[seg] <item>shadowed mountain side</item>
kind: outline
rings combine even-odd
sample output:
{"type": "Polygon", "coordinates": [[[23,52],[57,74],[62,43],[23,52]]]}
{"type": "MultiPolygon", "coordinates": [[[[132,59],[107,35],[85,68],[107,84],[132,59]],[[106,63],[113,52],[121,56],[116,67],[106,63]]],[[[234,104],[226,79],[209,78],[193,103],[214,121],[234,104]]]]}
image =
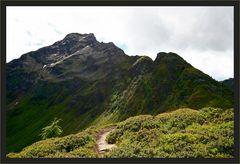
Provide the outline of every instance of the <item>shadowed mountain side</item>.
{"type": "Polygon", "coordinates": [[[227,86],[227,87],[233,91],[234,91],[234,78],[231,78],[221,81],[220,82],[227,86]]]}

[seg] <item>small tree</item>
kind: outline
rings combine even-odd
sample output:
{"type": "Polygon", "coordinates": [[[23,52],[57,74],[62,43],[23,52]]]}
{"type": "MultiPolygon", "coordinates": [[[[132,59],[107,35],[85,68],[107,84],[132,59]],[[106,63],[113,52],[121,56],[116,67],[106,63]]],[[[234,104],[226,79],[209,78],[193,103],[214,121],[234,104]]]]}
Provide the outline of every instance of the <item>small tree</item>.
{"type": "Polygon", "coordinates": [[[44,139],[60,136],[59,135],[63,132],[62,128],[57,124],[62,120],[60,119],[54,118],[54,119],[51,123],[51,124],[43,128],[41,134],[40,134],[43,140],[44,139]]]}

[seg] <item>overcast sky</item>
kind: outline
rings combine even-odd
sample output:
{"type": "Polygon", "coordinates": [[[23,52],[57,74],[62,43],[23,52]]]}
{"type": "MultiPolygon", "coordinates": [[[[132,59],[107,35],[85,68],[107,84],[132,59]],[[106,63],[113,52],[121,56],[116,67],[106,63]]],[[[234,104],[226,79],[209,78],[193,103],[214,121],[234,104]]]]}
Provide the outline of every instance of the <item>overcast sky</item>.
{"type": "Polygon", "coordinates": [[[174,52],[178,54],[195,67],[208,74],[219,81],[233,76],[233,7],[7,7],[7,62],[20,57],[24,53],[50,45],[57,41],[62,39],[69,33],[75,32],[80,33],[94,33],[98,41],[109,42],[114,42],[117,46],[121,48],[129,55],[146,55],[150,57],[154,60],[158,52],[174,52]]]}

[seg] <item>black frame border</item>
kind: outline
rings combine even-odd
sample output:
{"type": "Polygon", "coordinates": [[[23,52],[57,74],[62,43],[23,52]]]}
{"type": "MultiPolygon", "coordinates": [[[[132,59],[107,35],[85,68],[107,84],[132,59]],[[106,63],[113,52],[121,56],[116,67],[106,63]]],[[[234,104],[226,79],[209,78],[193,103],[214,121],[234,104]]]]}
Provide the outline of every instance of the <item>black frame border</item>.
{"type": "Polygon", "coordinates": [[[62,163],[105,163],[161,163],[204,163],[208,162],[217,163],[239,163],[239,112],[240,108],[239,103],[240,99],[239,94],[239,83],[240,85],[239,76],[239,20],[239,1],[172,1],[107,1],[88,1],[83,1],[2,1],[1,4],[1,57],[0,55],[1,62],[0,64],[1,68],[0,72],[1,74],[0,85],[1,113],[1,162],[8,163],[41,163],[45,162],[62,163]],[[36,159],[18,158],[6,158],[6,125],[5,127],[6,119],[6,53],[6,10],[7,6],[150,6],[216,6],[234,6],[234,91],[234,143],[234,158],[40,158],[36,159]]]}

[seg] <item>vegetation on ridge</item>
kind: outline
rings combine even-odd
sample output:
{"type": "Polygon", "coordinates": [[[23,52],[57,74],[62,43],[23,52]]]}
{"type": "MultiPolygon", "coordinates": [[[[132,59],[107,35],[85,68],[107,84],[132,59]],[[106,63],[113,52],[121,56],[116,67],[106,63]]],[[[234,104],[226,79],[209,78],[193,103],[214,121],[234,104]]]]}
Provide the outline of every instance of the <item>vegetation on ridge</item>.
{"type": "Polygon", "coordinates": [[[112,158],[133,157],[137,158],[141,157],[148,158],[152,157],[161,158],[229,158],[233,157],[234,148],[233,121],[234,116],[233,109],[225,109],[208,107],[196,110],[185,108],[179,109],[175,111],[159,114],[155,116],[149,115],[141,115],[129,118],[122,122],[116,124],[116,130],[109,134],[107,138],[108,142],[117,144],[117,148],[102,155],[97,153],[96,149],[96,135],[101,128],[91,127],[79,133],[66,136],[48,139],[37,142],[25,148],[20,153],[10,153],[6,156],[10,158],[77,158],[108,157],[112,158]]]}

